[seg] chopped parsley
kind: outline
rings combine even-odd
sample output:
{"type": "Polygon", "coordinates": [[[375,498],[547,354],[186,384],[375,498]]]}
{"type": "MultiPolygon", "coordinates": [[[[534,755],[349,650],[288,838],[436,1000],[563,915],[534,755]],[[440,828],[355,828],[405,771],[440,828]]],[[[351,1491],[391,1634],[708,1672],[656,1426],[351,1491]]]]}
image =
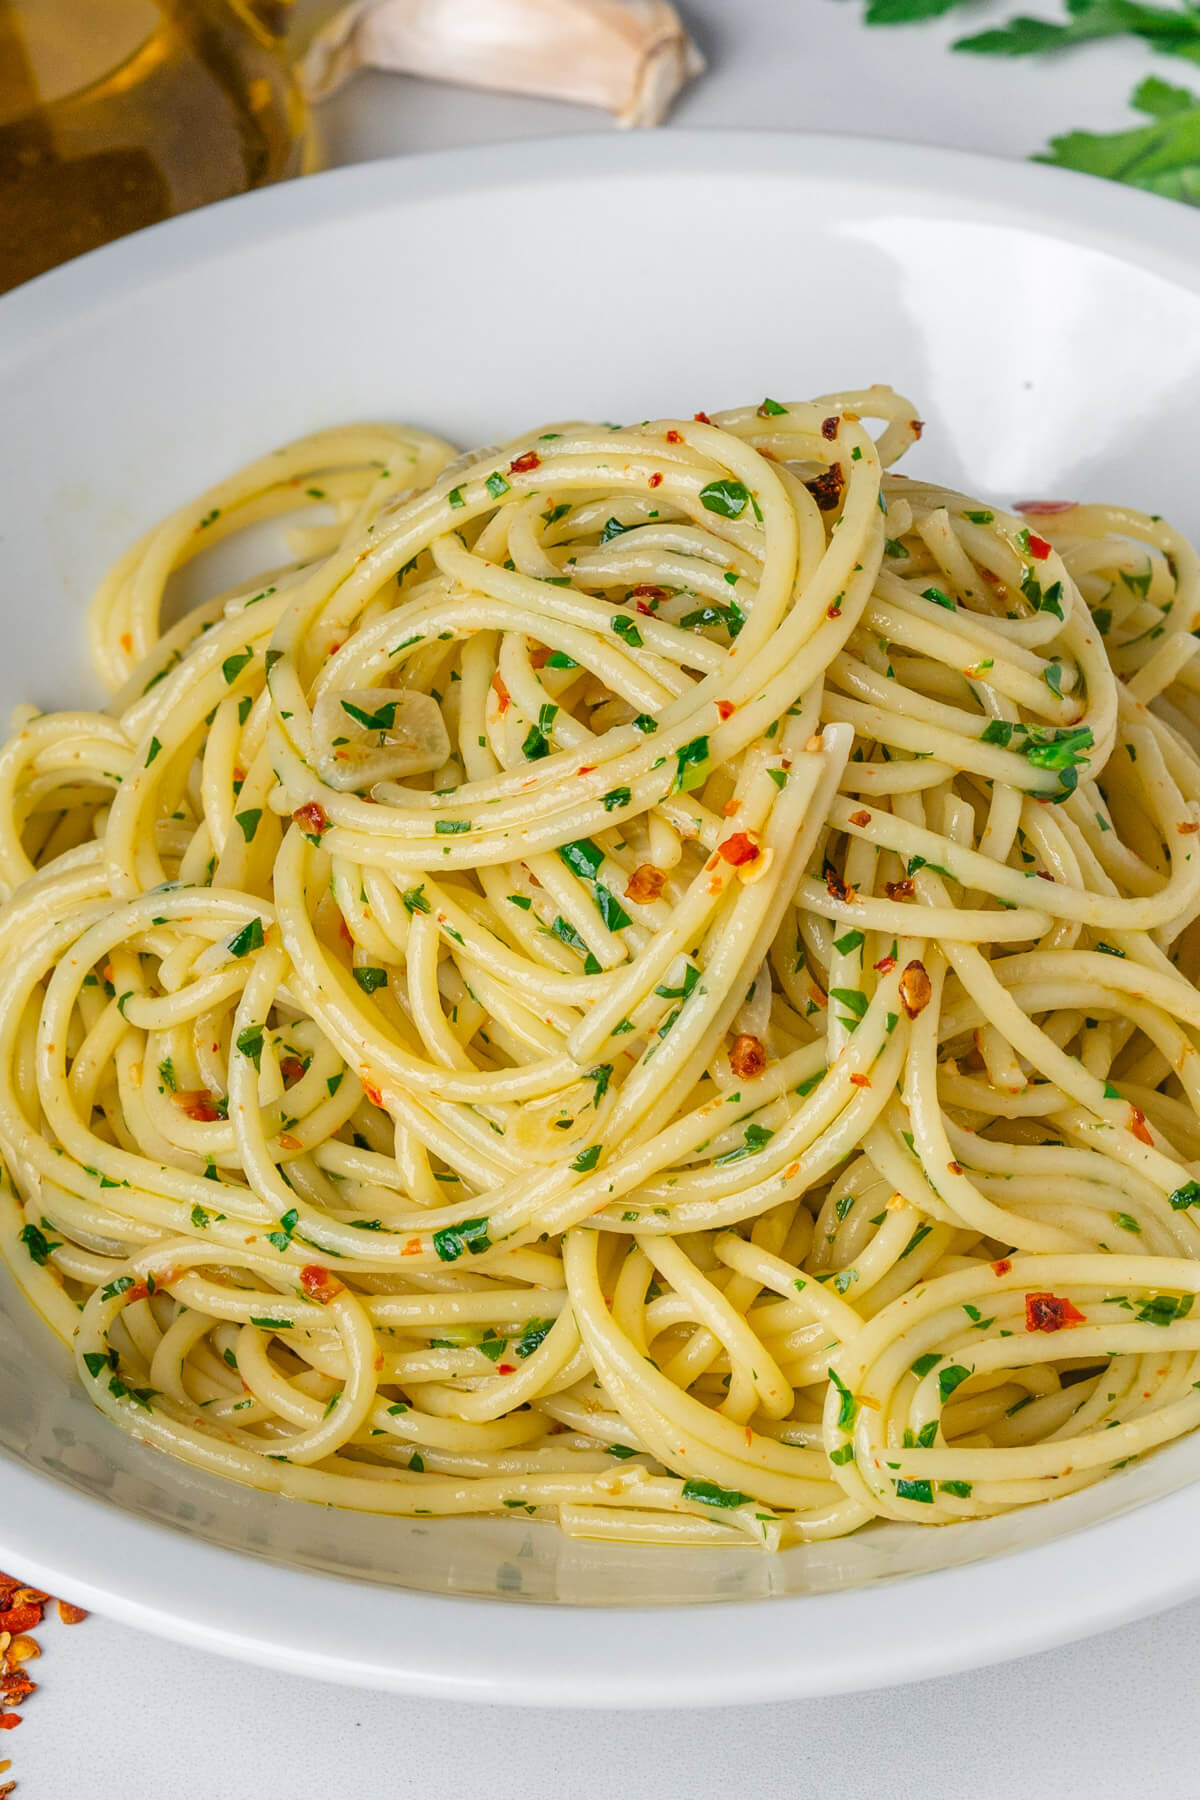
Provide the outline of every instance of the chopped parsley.
{"type": "Polygon", "coordinates": [[[926,1479],[901,1479],[896,1482],[896,1489],[898,1498],[932,1505],[933,1496],[931,1482],[926,1479]]]}
{"type": "Polygon", "coordinates": [[[373,966],[355,967],[353,973],[354,979],[364,993],[371,995],[379,988],[388,984],[388,973],[382,968],[373,966]]]}
{"type": "Polygon", "coordinates": [[[709,757],[709,740],[706,734],[693,739],[678,748],[676,752],[676,772],[670,792],[690,791],[703,785],[707,777],[707,765],[709,757]]]}
{"type": "Polygon", "coordinates": [[[264,932],[261,918],[255,917],[228,941],[228,949],[235,958],[241,959],[254,950],[261,949],[264,943],[264,932]]]}
{"type": "Polygon", "coordinates": [[[724,1509],[732,1509],[751,1503],[752,1497],[738,1490],[725,1488],[705,1479],[691,1478],[682,1483],[682,1498],[709,1506],[724,1509]]]}
{"type": "Polygon", "coordinates": [[[849,1389],[834,1370],[830,1367],[827,1372],[840,1397],[837,1425],[843,1432],[850,1432],[857,1418],[859,1409],[857,1401],[849,1389]]]}
{"type": "Polygon", "coordinates": [[[743,1145],[716,1158],[715,1165],[725,1165],[739,1161],[763,1149],[774,1135],[772,1130],[762,1125],[751,1123],[746,1127],[743,1145]]]}
{"type": "Polygon", "coordinates": [[[432,1235],[433,1246],[439,1259],[444,1262],[454,1262],[467,1251],[476,1256],[491,1248],[487,1217],[468,1220],[436,1230],[432,1235]]]}
{"type": "Polygon", "coordinates": [[[716,514],[733,519],[740,517],[750,501],[750,492],[742,482],[726,478],[715,480],[700,490],[699,498],[704,508],[716,514]]]}
{"type": "MultiPolygon", "coordinates": [[[[18,1239],[25,1247],[31,1259],[39,1266],[44,1266],[51,1252],[63,1246],[61,1241],[50,1241],[39,1228],[31,1223],[26,1223],[18,1234],[18,1239]]],[[[48,1221],[42,1220],[43,1225],[48,1225],[48,1221]]]]}

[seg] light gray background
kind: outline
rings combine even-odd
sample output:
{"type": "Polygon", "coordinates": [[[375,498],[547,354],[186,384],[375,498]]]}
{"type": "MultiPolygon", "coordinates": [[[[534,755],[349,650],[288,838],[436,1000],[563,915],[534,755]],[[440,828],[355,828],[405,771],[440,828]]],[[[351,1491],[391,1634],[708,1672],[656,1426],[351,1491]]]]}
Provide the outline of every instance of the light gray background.
{"type": "MultiPolygon", "coordinates": [[[[840,1700],[690,1713],[611,1714],[479,1709],[365,1693],[279,1676],[181,1649],[96,1618],[70,1631],[50,1621],[41,1633],[40,1688],[19,1729],[0,1740],[19,1780],[18,1800],[348,1800],[609,1800],[616,1795],[671,1800],[727,1795],[737,1800],[842,1800],[878,1792],[891,1800],[1017,1800],[1046,1791],[1060,1800],[1153,1793],[1157,1800],[1192,1800],[1200,1791],[1196,1760],[1200,1602],[1072,1648],[937,1682],[840,1700]]],[[[894,31],[863,29],[861,0],[686,0],[682,7],[710,59],[710,72],[677,107],[679,124],[847,131],[1026,156],[1066,129],[1118,130],[1136,123],[1124,100],[1146,72],[1187,83],[1190,70],[1133,45],[1100,45],[1035,64],[947,55],[952,38],[1022,7],[989,0],[947,20],[894,31]]],[[[370,75],[325,107],[322,121],[328,162],[604,127],[603,116],[580,109],[370,75]]],[[[325,0],[300,0],[300,32],[333,9],[325,0]]],[[[502,1616],[495,1613],[496,1657],[505,1657],[502,1616]]]]}

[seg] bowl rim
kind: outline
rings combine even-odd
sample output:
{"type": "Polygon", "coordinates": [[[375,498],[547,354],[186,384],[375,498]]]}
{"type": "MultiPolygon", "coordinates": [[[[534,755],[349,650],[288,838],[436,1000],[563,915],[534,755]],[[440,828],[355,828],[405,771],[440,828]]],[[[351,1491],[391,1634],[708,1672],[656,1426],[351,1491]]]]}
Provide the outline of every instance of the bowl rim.
{"type": "MultiPolygon", "coordinates": [[[[93,1499],[5,1456],[0,1558],[43,1586],[124,1622],[191,1645],[318,1679],[461,1701],[608,1708],[741,1704],[857,1691],[946,1674],[1049,1648],[1172,1606],[1200,1592],[1200,1546],[1187,1487],[1044,1543],[946,1569],[837,1592],[655,1607],[519,1604],[417,1592],[255,1559],[93,1499]],[[486,1624],[502,1620],[508,1655],[497,1660],[486,1624]]],[[[953,206],[962,216],[1040,225],[1064,239],[1129,260],[1192,292],[1200,292],[1200,218],[1177,203],[1064,170],[880,138],[755,131],[674,129],[656,134],[586,134],[394,157],[336,169],[184,215],[96,250],[0,298],[0,375],[53,334],[142,287],[239,250],[433,197],[567,178],[731,174],[894,191],[953,206]]]]}

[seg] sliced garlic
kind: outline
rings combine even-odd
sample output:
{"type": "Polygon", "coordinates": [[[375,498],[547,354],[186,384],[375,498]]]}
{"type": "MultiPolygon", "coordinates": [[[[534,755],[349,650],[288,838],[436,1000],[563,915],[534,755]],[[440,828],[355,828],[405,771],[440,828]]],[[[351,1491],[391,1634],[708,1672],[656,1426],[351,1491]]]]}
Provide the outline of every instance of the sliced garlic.
{"type": "Polygon", "coordinates": [[[379,781],[435,771],[445,763],[450,753],[450,742],[441,711],[431,696],[407,689],[370,688],[322,695],[313,711],[313,735],[317,774],[328,786],[345,793],[379,781]]]}
{"type": "Polygon", "coordinates": [[[655,126],[662,122],[681,87],[704,70],[705,61],[669,0],[352,0],[317,33],[300,65],[300,81],[309,100],[325,99],[362,68],[375,68],[462,84],[602,107],[615,114],[620,126],[655,126]]]}
{"type": "Polygon", "coordinates": [[[507,1126],[509,1148],[537,1164],[558,1164],[569,1161],[591,1141],[595,1141],[598,1132],[596,1090],[591,1082],[581,1080],[543,1099],[530,1101],[518,1109],[516,1116],[507,1126]]]}
{"type": "Polygon", "coordinates": [[[772,974],[768,963],[765,959],[760,965],[733,1022],[732,1029],[736,1034],[748,1034],[763,1040],[767,1038],[773,998],[772,974]]]}

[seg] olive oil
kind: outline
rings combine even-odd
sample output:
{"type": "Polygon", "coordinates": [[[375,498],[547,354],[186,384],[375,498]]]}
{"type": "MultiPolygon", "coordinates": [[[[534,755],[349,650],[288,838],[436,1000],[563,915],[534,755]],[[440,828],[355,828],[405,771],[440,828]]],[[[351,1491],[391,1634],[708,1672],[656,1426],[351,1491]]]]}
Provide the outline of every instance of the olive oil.
{"type": "Polygon", "coordinates": [[[204,204],[302,171],[306,124],[303,105],[278,44],[287,6],[251,8],[241,0],[0,0],[0,292],[117,236],[204,204]]]}

